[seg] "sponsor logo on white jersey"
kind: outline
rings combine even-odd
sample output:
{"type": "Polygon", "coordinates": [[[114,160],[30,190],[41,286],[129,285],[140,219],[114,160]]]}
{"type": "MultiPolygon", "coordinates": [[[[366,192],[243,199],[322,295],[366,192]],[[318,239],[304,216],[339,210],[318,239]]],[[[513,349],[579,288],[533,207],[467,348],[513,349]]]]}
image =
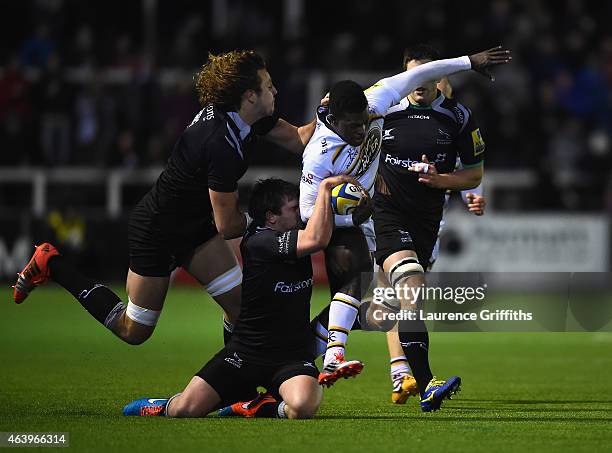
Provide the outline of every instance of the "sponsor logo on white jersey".
{"type": "Polygon", "coordinates": [[[301,181],[307,184],[312,185],[314,184],[313,180],[314,176],[312,173],[308,173],[306,174],[302,174],[301,179],[301,181]]]}
{"type": "Polygon", "coordinates": [[[382,129],[380,123],[373,123],[368,130],[366,137],[360,148],[360,152],[358,156],[358,161],[355,166],[355,168],[352,172],[353,175],[358,178],[367,172],[371,165],[377,158],[380,151],[382,140],[382,129]]]}
{"type": "Polygon", "coordinates": [[[321,154],[326,154],[328,150],[328,145],[327,141],[325,137],[324,137],[320,139],[321,147],[321,154]]]}

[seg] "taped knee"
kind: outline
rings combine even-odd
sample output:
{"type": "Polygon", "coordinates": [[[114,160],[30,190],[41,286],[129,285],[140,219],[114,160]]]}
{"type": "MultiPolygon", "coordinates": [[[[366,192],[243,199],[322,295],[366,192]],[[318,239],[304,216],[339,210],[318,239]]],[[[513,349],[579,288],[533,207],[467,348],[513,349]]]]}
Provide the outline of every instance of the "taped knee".
{"type": "Polygon", "coordinates": [[[206,285],[203,288],[213,297],[219,296],[228,292],[242,283],[242,270],[238,264],[232,268],[214,279],[206,285]]]}
{"type": "Polygon", "coordinates": [[[128,304],[126,310],[126,316],[135,322],[143,325],[152,327],[156,325],[161,313],[161,311],[152,310],[141,307],[133,303],[128,296],[128,304]]]}
{"type": "Polygon", "coordinates": [[[402,280],[409,277],[419,274],[423,274],[424,270],[418,261],[417,257],[407,257],[402,259],[392,266],[389,271],[389,280],[393,289],[402,280]]]}

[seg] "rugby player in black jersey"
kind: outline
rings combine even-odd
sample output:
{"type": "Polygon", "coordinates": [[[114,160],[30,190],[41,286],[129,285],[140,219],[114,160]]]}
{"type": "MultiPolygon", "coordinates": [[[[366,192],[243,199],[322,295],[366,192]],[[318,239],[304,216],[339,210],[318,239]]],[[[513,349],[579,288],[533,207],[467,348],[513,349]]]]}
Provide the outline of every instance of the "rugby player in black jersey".
{"type": "MultiPolygon", "coordinates": [[[[438,237],[438,231],[442,217],[446,190],[460,191],[477,187],[481,183],[485,145],[473,114],[468,108],[451,99],[447,99],[436,87],[438,81],[433,80],[420,86],[399,104],[388,111],[385,118],[383,139],[374,205],[373,219],[376,236],[376,262],[388,276],[391,286],[398,289],[425,286],[424,273],[438,237]],[[457,156],[461,161],[463,168],[455,171],[457,156]]],[[[456,376],[446,381],[439,381],[431,372],[428,357],[429,339],[425,322],[402,320],[398,326],[399,338],[405,357],[411,368],[421,396],[421,406],[424,411],[436,410],[441,404],[431,390],[438,388],[438,393],[448,391],[449,395],[459,388],[461,380],[456,376]]],[[[405,51],[404,65],[408,69],[439,58],[435,50],[427,46],[419,45],[405,51]]],[[[421,301],[403,300],[402,307],[414,309],[421,301]]]]}
{"type": "Polygon", "coordinates": [[[241,250],[244,261],[244,275],[241,310],[230,342],[204,366],[191,380],[183,392],[170,398],[144,398],[129,403],[123,410],[124,415],[187,417],[203,417],[220,406],[253,399],[258,386],[264,386],[269,392],[247,403],[237,403],[223,409],[221,415],[257,416],[287,418],[312,418],[321,403],[322,391],[317,381],[318,371],[314,363],[314,338],[309,321],[313,276],[310,255],[325,248],[330,241],[334,224],[334,216],[331,206],[331,189],[339,183],[355,181],[349,176],[336,176],[324,180],[321,184],[313,213],[305,229],[301,229],[298,186],[276,179],[271,179],[258,182],[251,193],[249,212],[253,220],[242,240],[241,250]]]}
{"type": "Polygon", "coordinates": [[[196,89],[202,109],[179,138],[164,170],[153,187],[132,211],[128,228],[130,261],[126,285],[128,303],[124,304],[116,294],[98,281],[85,276],[49,243],[42,244],[19,276],[14,289],[14,302],[21,303],[35,287],[51,279],[67,289],[94,318],[129,344],[141,344],[151,336],[160,315],[169,285],[171,272],[179,265],[196,278],[226,313],[224,337],[228,335],[240,309],[240,288],[242,273],[234,254],[224,239],[242,236],[248,221],[247,216],[239,211],[237,200],[237,183],[247,169],[254,142],[261,136],[300,154],[314,129],[314,123],[298,128],[273,116],[276,91],[263,59],[253,51],[233,51],[225,54],[212,55],[196,76],[196,89]]]}

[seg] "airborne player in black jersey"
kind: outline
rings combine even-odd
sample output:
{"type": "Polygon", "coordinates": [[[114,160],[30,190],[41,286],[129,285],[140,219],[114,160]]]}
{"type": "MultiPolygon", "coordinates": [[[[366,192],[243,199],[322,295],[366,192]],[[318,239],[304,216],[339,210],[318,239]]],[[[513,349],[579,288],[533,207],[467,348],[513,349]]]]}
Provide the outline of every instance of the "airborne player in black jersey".
{"type": "Polygon", "coordinates": [[[221,405],[232,404],[221,410],[219,414],[253,417],[312,418],[320,405],[322,392],[317,380],[318,371],[315,365],[314,335],[310,328],[309,316],[313,279],[310,255],[326,247],[332,235],[334,215],[331,206],[331,189],[342,182],[355,182],[352,178],[344,175],[325,179],[321,183],[314,210],[305,229],[301,230],[298,186],[276,179],[260,181],[253,190],[248,208],[253,222],[244,236],[241,247],[244,264],[244,276],[241,311],[230,342],[193,377],[183,392],[171,398],[143,398],[129,403],[123,410],[124,415],[187,417],[203,417],[221,405]],[[246,403],[236,401],[248,401],[254,397],[258,386],[264,387],[269,391],[246,403]]]}
{"type": "Polygon", "coordinates": [[[315,123],[299,128],[273,116],[276,91],[263,59],[253,51],[233,51],[222,55],[212,55],[196,76],[196,88],[202,108],[178,140],[164,170],[153,187],[137,205],[130,216],[128,232],[130,261],[126,284],[127,306],[107,287],[85,276],[48,243],[39,246],[27,266],[19,275],[14,292],[15,303],[21,303],[35,287],[52,279],[68,290],[93,317],[127,343],[140,344],[150,337],[159,318],[170,282],[170,273],[180,265],[198,280],[225,312],[225,332],[229,332],[239,312],[242,272],[233,252],[224,240],[241,236],[248,222],[247,216],[239,211],[237,200],[237,183],[247,169],[253,146],[260,135],[297,153],[301,153],[314,128],[315,123]]]}

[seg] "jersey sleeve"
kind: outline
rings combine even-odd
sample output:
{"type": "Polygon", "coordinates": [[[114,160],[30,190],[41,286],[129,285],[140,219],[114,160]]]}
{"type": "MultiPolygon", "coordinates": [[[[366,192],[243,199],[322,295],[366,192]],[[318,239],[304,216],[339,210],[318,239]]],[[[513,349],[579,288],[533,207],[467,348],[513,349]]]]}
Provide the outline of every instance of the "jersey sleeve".
{"type": "Polygon", "coordinates": [[[467,115],[465,123],[459,125],[460,129],[456,142],[458,147],[458,154],[463,168],[469,168],[478,166],[483,164],[485,148],[485,143],[473,114],[467,108],[463,107],[467,115]]]}
{"type": "MultiPolygon", "coordinates": [[[[396,103],[401,99],[405,97],[424,82],[432,80],[438,80],[445,76],[471,69],[471,63],[469,57],[465,56],[463,57],[432,61],[379,81],[376,85],[386,86],[389,90],[393,90],[398,96],[396,103]]],[[[388,104],[387,108],[392,106],[388,104]]]]}
{"type": "Polygon", "coordinates": [[[401,100],[401,98],[397,91],[392,88],[387,84],[382,81],[380,81],[364,91],[364,93],[368,102],[369,117],[384,116],[388,109],[394,105],[398,104],[401,100]]]}
{"type": "Polygon", "coordinates": [[[252,126],[252,132],[256,135],[263,136],[269,133],[275,126],[279,120],[279,116],[275,114],[271,116],[265,117],[255,122],[252,126]]]}
{"type": "Polygon", "coordinates": [[[307,146],[304,153],[301,179],[300,180],[300,212],[302,220],[305,222],[310,218],[313,212],[320,184],[323,179],[333,175],[333,167],[330,161],[321,151],[318,142],[312,140],[307,146]]]}
{"type": "Polygon", "coordinates": [[[210,140],[207,145],[209,158],[208,165],[208,187],[212,190],[218,192],[233,192],[237,189],[239,176],[238,178],[237,169],[240,163],[236,161],[239,159],[238,151],[231,146],[228,142],[217,140],[210,140]]]}
{"type": "Polygon", "coordinates": [[[298,235],[299,229],[283,232],[279,232],[271,230],[262,231],[253,235],[247,242],[246,246],[251,256],[256,259],[271,262],[293,261],[297,259],[297,247],[298,235]]]}

